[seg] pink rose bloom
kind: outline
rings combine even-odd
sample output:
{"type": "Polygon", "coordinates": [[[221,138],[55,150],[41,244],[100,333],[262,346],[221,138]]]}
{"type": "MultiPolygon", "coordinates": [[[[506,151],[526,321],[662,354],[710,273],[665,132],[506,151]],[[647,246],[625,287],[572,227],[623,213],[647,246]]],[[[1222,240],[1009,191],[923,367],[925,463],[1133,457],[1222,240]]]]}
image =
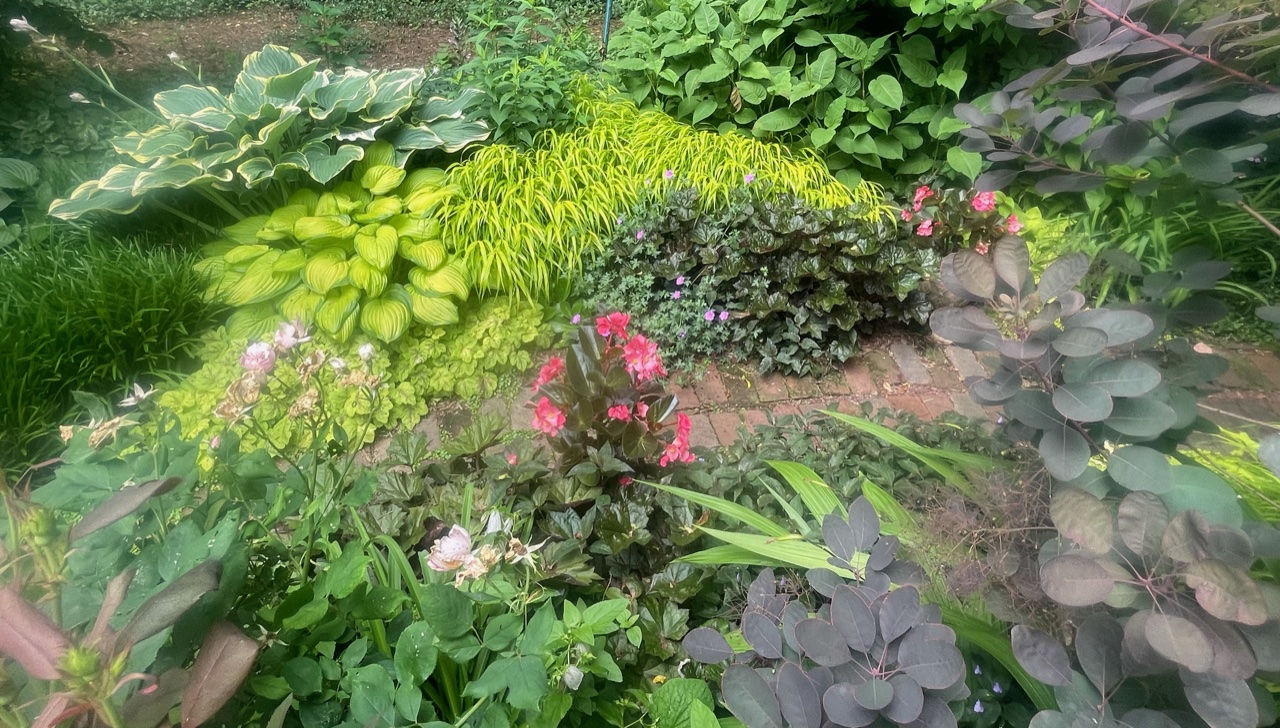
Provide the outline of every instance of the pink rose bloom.
{"type": "Polygon", "coordinates": [[[533,385],[533,389],[536,390],[556,379],[565,372],[565,364],[564,360],[556,356],[552,356],[548,361],[540,370],[539,374],[533,385]]]}
{"type": "Polygon", "coordinates": [[[676,291],[672,293],[672,298],[673,300],[677,300],[681,298],[681,293],[680,291],[676,291]]]}
{"type": "Polygon", "coordinates": [[[532,423],[533,428],[549,436],[555,436],[561,431],[566,421],[566,417],[564,413],[553,405],[548,398],[544,396],[535,405],[532,423]]]}
{"type": "Polygon", "coordinates": [[[463,566],[472,559],[471,550],[471,538],[469,534],[463,527],[455,524],[446,535],[440,538],[432,547],[429,553],[428,566],[435,571],[449,571],[463,566]]]}
{"type": "Polygon", "coordinates": [[[625,344],[623,353],[625,369],[639,382],[650,380],[657,376],[665,376],[667,372],[662,364],[657,345],[642,335],[637,335],[625,344]]]}
{"type": "Polygon", "coordinates": [[[631,416],[631,412],[629,406],[622,404],[609,407],[607,411],[607,414],[609,418],[619,421],[628,421],[631,416]]]}
{"type": "Polygon", "coordinates": [[[294,322],[283,322],[274,334],[274,343],[282,350],[287,351],[302,343],[310,341],[310,337],[306,333],[305,327],[301,321],[294,322]]]}
{"type": "Polygon", "coordinates": [[[719,316],[720,321],[727,321],[730,315],[728,310],[722,310],[719,316]]]}
{"type": "Polygon", "coordinates": [[[916,232],[917,236],[927,237],[933,234],[933,220],[926,220],[918,226],[916,232]]]}
{"type": "Polygon", "coordinates": [[[1015,214],[1010,214],[1006,223],[1008,232],[1011,234],[1017,234],[1024,226],[1015,214]]]}
{"type": "Polygon", "coordinates": [[[615,312],[602,317],[598,317],[596,321],[597,333],[601,336],[607,338],[615,335],[620,339],[625,340],[629,337],[626,328],[629,324],[630,319],[629,314],[620,312],[615,312]]]}
{"type": "Polygon", "coordinates": [[[240,359],[241,366],[248,371],[263,374],[271,371],[276,361],[276,354],[272,345],[265,342],[258,342],[248,346],[240,359]]]}
{"type": "Polygon", "coordinates": [[[628,486],[633,482],[633,478],[630,476],[623,476],[619,478],[618,482],[620,486],[624,487],[628,486]]]}
{"type": "Polygon", "coordinates": [[[678,276],[676,280],[676,285],[680,286],[684,285],[685,281],[686,280],[684,276],[678,276]]]}
{"type": "Polygon", "coordinates": [[[996,200],[994,192],[980,192],[972,200],[973,209],[979,212],[990,212],[994,210],[996,205],[996,200]]]}

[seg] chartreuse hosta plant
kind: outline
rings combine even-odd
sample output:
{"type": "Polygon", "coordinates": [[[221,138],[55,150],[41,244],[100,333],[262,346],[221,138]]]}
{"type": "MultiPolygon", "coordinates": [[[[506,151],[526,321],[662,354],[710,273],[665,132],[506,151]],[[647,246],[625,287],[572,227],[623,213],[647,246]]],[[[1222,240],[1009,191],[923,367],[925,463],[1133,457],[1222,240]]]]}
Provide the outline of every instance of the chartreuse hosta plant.
{"type": "Polygon", "coordinates": [[[864,497],[850,505],[848,516],[831,512],[822,521],[823,537],[832,554],[829,566],[812,568],[805,575],[812,601],[778,593],[778,579],[769,567],[751,585],[740,624],[741,645],[735,649],[721,633],[706,626],[691,630],[682,643],[693,659],[708,663],[731,661],[722,676],[721,695],[728,709],[750,728],[818,727],[831,724],[855,728],[881,723],[937,728],[957,725],[949,702],[967,697],[964,658],[955,645],[956,632],[941,623],[942,611],[935,605],[922,605],[916,586],[902,584],[922,576],[918,566],[897,560],[898,538],[881,536],[875,510],[864,497]]]}
{"type": "Polygon", "coordinates": [[[233,336],[259,337],[284,320],[312,324],[343,343],[358,329],[381,342],[395,341],[415,322],[436,327],[458,322],[457,302],[467,300],[470,290],[465,264],[447,255],[438,223],[429,216],[450,193],[440,169],[426,168],[407,173],[395,164],[395,148],[388,142],[375,142],[352,168],[352,178],[325,192],[300,189],[270,215],[250,217],[226,229],[226,238],[207,245],[200,269],[212,275],[211,295],[237,308],[228,322],[233,336]]]}
{"type": "Polygon", "coordinates": [[[1274,698],[1251,681],[1257,675],[1280,671],[1280,591],[1274,583],[1255,582],[1248,572],[1261,555],[1248,535],[1240,529],[1208,522],[1196,509],[1172,513],[1159,496],[1141,489],[1128,493],[1115,507],[1082,490],[1067,487],[1056,494],[1051,508],[1054,524],[1065,539],[1051,540],[1041,552],[1041,585],[1047,597],[1067,607],[1110,606],[1110,611],[1095,611],[1076,623],[1073,637],[1074,663],[1057,639],[1033,627],[1014,627],[1012,646],[1021,664],[1038,679],[1055,687],[1060,711],[1042,713],[1035,722],[1047,726],[1070,726],[1081,720],[1117,720],[1126,726],[1200,725],[1184,712],[1188,710],[1214,728],[1250,728],[1271,723],[1276,716],[1274,698]]]}
{"type": "Polygon", "coordinates": [[[449,171],[449,181],[458,192],[439,208],[445,238],[465,260],[478,289],[541,299],[577,274],[586,256],[600,252],[619,219],[646,194],[662,195],[679,187],[697,187],[702,212],[726,204],[730,191],[746,184],[761,185],[777,193],[789,193],[820,209],[854,207],[853,216],[874,220],[889,214],[880,188],[863,182],[851,190],[835,180],[816,156],[792,154],[784,147],[740,136],[698,131],[657,111],[641,111],[629,102],[611,101],[585,91],[575,112],[589,121],[569,133],[546,133],[528,152],[502,145],[489,145],[449,171]]]}
{"type": "Polygon", "coordinates": [[[388,163],[402,168],[415,151],[437,149],[453,153],[488,136],[487,125],[463,116],[475,93],[465,91],[453,100],[421,95],[427,71],[420,69],[368,72],[349,69],[342,73],[317,69],[317,63],[277,45],[248,55],[229,95],[211,86],[186,85],[155,95],[154,106],[162,121],[147,131],[130,133],[112,141],[116,150],[129,159],[76,188],[69,198],[55,201],[49,211],[55,217],[72,220],[91,212],[130,213],[160,190],[195,190],[237,219],[265,213],[284,202],[297,186],[328,184],[365,155],[365,150],[375,139],[389,143],[393,151],[388,163]]]}

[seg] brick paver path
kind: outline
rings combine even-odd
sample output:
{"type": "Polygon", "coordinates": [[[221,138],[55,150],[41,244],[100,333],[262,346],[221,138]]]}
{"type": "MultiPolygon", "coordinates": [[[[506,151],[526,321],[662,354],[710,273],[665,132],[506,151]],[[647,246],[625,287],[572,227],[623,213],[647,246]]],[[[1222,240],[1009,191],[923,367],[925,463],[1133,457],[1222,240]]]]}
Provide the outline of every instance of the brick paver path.
{"type": "MultiPolygon", "coordinates": [[[[711,364],[703,377],[673,390],[679,397],[679,409],[692,417],[691,445],[712,447],[734,443],[742,427],[753,428],[767,422],[769,417],[834,408],[844,412],[857,413],[865,400],[875,407],[911,412],[927,420],[951,410],[973,417],[994,419],[1000,408],[982,408],[971,401],[962,382],[969,376],[983,376],[994,363],[993,355],[978,355],[928,337],[899,337],[864,340],[859,354],[842,369],[817,378],[788,377],[776,374],[761,375],[749,366],[711,364]]],[[[1217,350],[1230,361],[1230,370],[1201,404],[1202,414],[1222,426],[1259,432],[1280,421],[1280,355],[1255,349],[1231,348],[1217,350]]],[[[458,431],[472,416],[463,408],[440,407],[416,427],[437,446],[442,435],[458,431]]],[[[492,399],[483,403],[479,410],[507,419],[515,430],[529,430],[531,413],[523,400],[492,399]]],[[[368,457],[378,460],[385,447],[385,440],[370,446],[368,457]]]]}

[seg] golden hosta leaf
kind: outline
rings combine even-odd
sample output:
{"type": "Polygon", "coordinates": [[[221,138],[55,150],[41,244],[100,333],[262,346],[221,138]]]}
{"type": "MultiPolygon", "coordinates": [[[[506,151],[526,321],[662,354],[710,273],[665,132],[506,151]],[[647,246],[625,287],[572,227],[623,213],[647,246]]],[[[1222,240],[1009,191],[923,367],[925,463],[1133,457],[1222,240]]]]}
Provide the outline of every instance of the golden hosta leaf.
{"type": "Polygon", "coordinates": [[[267,220],[267,216],[254,216],[243,219],[224,229],[223,234],[226,238],[241,244],[250,244],[255,242],[259,232],[267,220]]]}
{"type": "Polygon", "coordinates": [[[377,228],[374,234],[370,235],[365,233],[357,234],[355,240],[355,247],[359,256],[381,271],[386,271],[394,260],[396,255],[398,242],[395,230],[389,226],[384,225],[377,228]]]}
{"type": "Polygon", "coordinates": [[[427,167],[414,170],[408,174],[395,193],[402,197],[407,197],[418,191],[443,186],[447,175],[444,169],[427,167]]]}
{"type": "Polygon", "coordinates": [[[388,343],[398,338],[407,330],[413,319],[413,314],[402,291],[395,295],[397,289],[390,289],[387,296],[366,300],[361,308],[360,327],[371,336],[388,343]]]}
{"type": "Polygon", "coordinates": [[[315,318],[316,324],[325,331],[331,334],[337,334],[359,306],[360,294],[356,288],[349,286],[344,286],[333,290],[325,295],[325,300],[316,311],[315,318]]]}
{"type": "Polygon", "coordinates": [[[457,308],[453,301],[447,298],[427,296],[410,286],[409,291],[413,316],[422,323],[431,326],[443,326],[457,323],[459,319],[457,308]]]}
{"type": "Polygon", "coordinates": [[[275,209],[257,234],[258,239],[272,241],[280,240],[292,237],[297,221],[309,214],[306,205],[288,205],[275,209]]]}
{"type": "Polygon", "coordinates": [[[270,251],[254,261],[236,283],[222,291],[222,296],[225,302],[233,306],[243,306],[270,300],[297,284],[298,278],[296,274],[289,272],[280,273],[274,270],[274,264],[282,255],[277,251],[270,251]]]}
{"type": "Polygon", "coordinates": [[[347,281],[348,263],[344,254],[339,250],[330,249],[319,252],[310,259],[302,270],[302,279],[307,286],[317,293],[326,294],[333,288],[347,281]]]}
{"type": "Polygon", "coordinates": [[[454,194],[453,188],[447,187],[439,187],[437,188],[424,188],[417,191],[407,197],[404,202],[405,206],[410,212],[420,215],[430,215],[439,204],[454,194]]]}
{"type": "Polygon", "coordinates": [[[406,174],[404,170],[391,165],[379,165],[368,168],[362,175],[359,183],[373,195],[383,195],[389,193],[402,183],[406,174]]]}
{"type": "Polygon", "coordinates": [[[368,205],[375,199],[369,192],[354,181],[348,180],[338,184],[333,188],[333,192],[337,195],[344,197],[360,206],[368,205]]]}
{"type": "Polygon", "coordinates": [[[428,271],[420,267],[411,269],[409,276],[412,283],[424,292],[428,293],[433,292],[440,295],[450,295],[465,301],[469,294],[469,286],[465,266],[460,260],[455,259],[433,271],[428,271]]]}
{"type": "Polygon", "coordinates": [[[299,205],[307,209],[308,214],[315,214],[317,207],[319,198],[319,194],[314,190],[306,188],[302,188],[293,192],[287,200],[287,205],[299,205]]]}
{"type": "Polygon", "coordinates": [[[314,322],[315,316],[318,309],[326,300],[324,295],[316,293],[305,286],[300,286],[291,291],[278,302],[277,307],[282,319],[289,321],[301,320],[308,325],[314,322]]]}
{"type": "Polygon", "coordinates": [[[362,258],[357,258],[350,261],[348,276],[353,284],[364,291],[369,296],[380,296],[388,284],[388,278],[386,274],[362,258]]]}
{"type": "Polygon", "coordinates": [[[398,247],[401,257],[406,259],[427,270],[434,270],[442,265],[446,256],[446,252],[442,243],[433,241],[415,243],[408,238],[400,238],[398,247]]]}
{"type": "Polygon", "coordinates": [[[223,256],[225,263],[229,266],[240,266],[249,263],[272,249],[268,246],[263,244],[247,244],[245,245],[240,245],[226,252],[223,256]]]}
{"type": "Polygon", "coordinates": [[[353,218],[360,223],[371,223],[384,221],[402,212],[402,201],[396,196],[384,196],[376,199],[366,205],[363,212],[357,212],[353,218]]]}
{"type": "Polygon", "coordinates": [[[228,332],[233,338],[246,339],[259,339],[265,337],[279,325],[280,318],[274,306],[269,302],[264,302],[236,309],[228,318],[227,325],[228,332]]]}
{"type": "Polygon", "coordinates": [[[358,228],[347,215],[335,215],[331,216],[316,216],[302,217],[294,225],[294,236],[301,241],[306,241],[322,238],[348,238],[355,234],[358,228]]]}
{"type": "Polygon", "coordinates": [[[385,221],[396,230],[398,236],[407,237],[417,240],[433,239],[440,237],[440,224],[434,219],[408,214],[398,214],[385,221]]]}

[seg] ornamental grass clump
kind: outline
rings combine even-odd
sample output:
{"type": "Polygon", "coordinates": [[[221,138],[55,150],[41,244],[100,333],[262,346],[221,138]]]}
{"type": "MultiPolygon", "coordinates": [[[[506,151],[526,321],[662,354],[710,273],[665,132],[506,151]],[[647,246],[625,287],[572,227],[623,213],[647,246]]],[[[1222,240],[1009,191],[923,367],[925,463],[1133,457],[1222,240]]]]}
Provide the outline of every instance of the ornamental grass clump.
{"type": "Polygon", "coordinates": [[[449,171],[448,180],[458,191],[437,210],[445,240],[465,260],[476,287],[483,291],[505,292],[529,299],[545,298],[575,276],[589,257],[602,251],[616,219],[647,195],[663,195],[678,186],[696,186],[707,209],[724,204],[733,190],[753,179],[780,194],[788,193],[822,209],[853,207],[864,220],[888,214],[880,188],[864,182],[851,189],[834,180],[818,157],[740,136],[700,131],[656,111],[641,111],[630,103],[589,97],[579,101],[578,115],[588,121],[570,133],[547,132],[528,152],[497,144],[485,148],[449,171]]]}

